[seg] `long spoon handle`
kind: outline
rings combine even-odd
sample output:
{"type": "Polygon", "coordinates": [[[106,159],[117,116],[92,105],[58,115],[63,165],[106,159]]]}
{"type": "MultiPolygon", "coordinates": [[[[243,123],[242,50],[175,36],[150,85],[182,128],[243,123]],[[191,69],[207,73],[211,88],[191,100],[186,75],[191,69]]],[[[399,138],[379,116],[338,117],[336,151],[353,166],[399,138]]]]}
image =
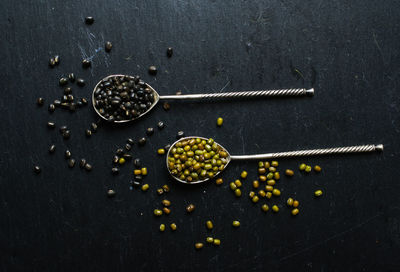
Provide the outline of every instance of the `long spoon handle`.
{"type": "Polygon", "coordinates": [[[159,96],[159,100],[179,100],[202,99],[206,99],[217,98],[221,99],[228,98],[241,98],[262,97],[295,96],[302,96],[307,95],[311,96],[315,93],[313,88],[309,89],[301,88],[299,89],[293,89],[271,90],[250,91],[236,92],[219,93],[201,94],[177,95],[169,95],[159,96]]]}
{"type": "Polygon", "coordinates": [[[267,159],[282,158],[293,157],[310,156],[323,155],[334,154],[357,153],[379,151],[383,151],[383,144],[377,145],[366,145],[343,147],[332,148],[320,149],[316,149],[295,151],[283,152],[262,154],[252,155],[235,155],[231,156],[231,160],[237,160],[260,159],[267,159]]]}

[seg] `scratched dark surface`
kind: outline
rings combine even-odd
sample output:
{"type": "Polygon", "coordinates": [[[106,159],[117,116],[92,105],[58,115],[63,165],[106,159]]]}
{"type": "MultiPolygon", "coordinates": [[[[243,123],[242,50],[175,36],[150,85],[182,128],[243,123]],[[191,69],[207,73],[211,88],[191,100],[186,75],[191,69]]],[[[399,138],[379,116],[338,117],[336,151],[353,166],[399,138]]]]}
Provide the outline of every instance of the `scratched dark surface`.
{"type": "Polygon", "coordinates": [[[0,235],[0,271],[259,271],[400,271],[399,139],[400,31],[400,1],[260,1],[159,1],[22,1],[0,1],[1,42],[0,47],[1,108],[0,235]],[[197,186],[180,186],[168,177],[163,160],[154,153],[157,148],[173,141],[178,130],[183,130],[186,134],[212,137],[229,149],[232,155],[373,143],[386,145],[384,153],[280,160],[280,169],[296,169],[293,179],[282,177],[278,184],[283,196],[269,201],[282,207],[278,214],[262,213],[260,207],[266,200],[254,205],[247,197],[256,174],[257,162],[234,162],[223,175],[225,182],[220,188],[211,182],[197,186]],[[165,112],[160,105],[149,115],[135,123],[124,126],[103,126],[88,140],[83,132],[96,117],[90,106],[71,113],[59,110],[52,114],[47,111],[48,102],[60,97],[62,90],[58,85],[59,76],[71,72],[88,80],[85,88],[73,86],[75,97],[89,97],[93,85],[105,75],[116,73],[139,74],[162,94],[212,92],[302,87],[314,87],[316,92],[313,98],[263,99],[221,102],[171,102],[171,111],[165,112]],[[150,171],[145,181],[151,185],[148,193],[128,189],[133,165],[125,165],[117,178],[110,174],[113,151],[129,137],[136,139],[144,135],[145,129],[156,124],[160,119],[166,123],[166,128],[150,137],[145,147],[134,147],[132,154],[141,158],[150,171]],[[75,159],[86,158],[95,168],[89,173],[76,168],[68,170],[63,153],[69,147],[75,159]],[[244,168],[250,175],[244,183],[242,198],[236,198],[229,189],[228,182],[236,179],[244,168]],[[66,142],[59,133],[46,129],[46,122],[51,121],[71,127],[72,137],[66,142]],[[151,213],[165,197],[172,201],[172,214],[156,219],[151,213]],[[322,174],[302,175],[297,169],[299,162],[322,165],[322,174]],[[284,203],[290,195],[300,201],[300,214],[293,219],[284,203]],[[221,238],[220,247],[206,245],[200,252],[194,249],[194,242],[204,241],[206,236],[221,238]],[[159,224],[177,222],[178,230],[173,233],[168,229],[163,233],[158,232],[159,224]],[[61,64],[52,70],[48,66],[48,59],[55,54],[61,55],[61,64]],[[166,196],[157,196],[155,189],[166,183],[170,184],[171,192],[166,196]],[[82,57],[92,57],[93,67],[83,71],[81,64],[82,57]],[[148,76],[147,69],[152,64],[160,69],[156,77],[148,76]],[[110,54],[104,53],[103,46],[108,39],[115,45],[110,54]],[[184,208],[189,202],[196,205],[195,213],[187,215],[184,208]],[[39,95],[46,99],[46,105],[39,109],[34,102],[39,95]],[[83,23],[84,16],[95,16],[95,23],[89,27],[83,23]],[[106,192],[111,187],[118,193],[114,199],[107,199],[106,192]],[[210,218],[216,227],[208,232],[203,224],[210,218]],[[37,176],[31,171],[34,164],[42,166],[42,173],[37,176]],[[319,199],[313,198],[313,192],[320,188],[326,193],[319,199]],[[164,55],[168,46],[175,48],[171,60],[164,55]],[[215,124],[218,115],[225,119],[223,127],[217,128],[215,124]],[[237,219],[242,223],[240,229],[233,229],[230,222],[237,219]],[[53,142],[57,147],[56,154],[50,155],[47,150],[53,142]]]}

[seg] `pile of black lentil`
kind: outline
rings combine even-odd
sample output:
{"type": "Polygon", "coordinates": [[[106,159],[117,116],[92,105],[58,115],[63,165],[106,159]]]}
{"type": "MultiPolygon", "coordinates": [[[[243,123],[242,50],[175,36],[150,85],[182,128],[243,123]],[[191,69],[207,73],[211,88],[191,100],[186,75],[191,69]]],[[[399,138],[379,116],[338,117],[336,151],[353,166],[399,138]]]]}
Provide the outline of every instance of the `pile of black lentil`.
{"type": "Polygon", "coordinates": [[[152,89],[138,76],[111,76],[104,79],[96,86],[93,97],[94,106],[100,115],[110,122],[132,120],[137,118],[151,108],[155,101],[155,95],[152,89]]]}

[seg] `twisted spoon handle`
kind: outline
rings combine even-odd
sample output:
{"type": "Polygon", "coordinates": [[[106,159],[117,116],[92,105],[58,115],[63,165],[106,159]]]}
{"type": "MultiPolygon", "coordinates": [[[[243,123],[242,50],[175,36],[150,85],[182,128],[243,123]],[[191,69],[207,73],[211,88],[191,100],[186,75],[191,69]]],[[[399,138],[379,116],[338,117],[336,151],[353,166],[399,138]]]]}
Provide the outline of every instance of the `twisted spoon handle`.
{"type": "Polygon", "coordinates": [[[228,98],[239,98],[262,97],[286,96],[299,96],[308,95],[312,96],[314,93],[314,88],[308,89],[302,88],[300,89],[293,89],[271,90],[250,91],[236,92],[219,93],[203,94],[176,95],[171,95],[159,96],[159,99],[162,100],[172,99],[177,100],[200,99],[221,98],[219,99],[228,98]]]}
{"type": "Polygon", "coordinates": [[[259,159],[268,159],[279,158],[292,157],[309,156],[322,155],[333,154],[356,153],[366,152],[381,151],[383,150],[383,145],[381,144],[379,145],[366,145],[356,146],[342,147],[322,149],[303,150],[299,151],[280,152],[276,153],[272,153],[252,155],[237,155],[231,156],[231,160],[236,160],[259,159]]]}

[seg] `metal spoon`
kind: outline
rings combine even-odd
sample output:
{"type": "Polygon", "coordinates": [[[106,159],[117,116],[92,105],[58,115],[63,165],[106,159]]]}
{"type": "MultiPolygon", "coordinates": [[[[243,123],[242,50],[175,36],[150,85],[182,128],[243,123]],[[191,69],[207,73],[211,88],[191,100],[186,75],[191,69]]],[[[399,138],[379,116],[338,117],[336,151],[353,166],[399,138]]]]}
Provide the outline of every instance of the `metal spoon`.
{"type": "MultiPolygon", "coordinates": [[[[113,120],[114,123],[123,123],[135,120],[141,117],[146,114],[161,100],[184,100],[207,99],[212,99],[239,98],[262,97],[295,96],[302,96],[306,95],[311,96],[315,93],[313,88],[309,89],[302,88],[296,89],[268,90],[254,91],[234,92],[220,93],[202,94],[180,95],[170,95],[160,96],[149,84],[145,83],[146,87],[150,89],[154,96],[154,100],[152,105],[146,111],[142,113],[138,116],[134,118],[127,119],[121,120],[113,120]]],[[[110,75],[104,78],[97,83],[93,90],[92,95],[92,103],[93,107],[96,112],[103,120],[109,120],[101,114],[96,107],[96,102],[95,93],[101,83],[106,81],[111,78],[118,77],[130,77],[133,81],[134,77],[133,76],[123,75],[118,74],[114,75],[110,75]]]]}
{"type": "MultiPolygon", "coordinates": [[[[223,170],[216,173],[213,178],[225,170],[229,163],[233,160],[237,160],[272,159],[293,157],[312,156],[320,155],[337,154],[354,153],[358,153],[378,151],[383,151],[383,144],[375,145],[365,145],[342,147],[330,148],[293,151],[273,153],[260,154],[250,155],[230,155],[228,151],[221,145],[217,143],[221,149],[228,154],[227,161],[223,170]]],[[[173,175],[168,165],[168,160],[170,152],[175,145],[179,142],[191,139],[199,138],[203,140],[208,140],[207,138],[195,136],[191,136],[189,137],[181,138],[172,144],[167,153],[166,164],[169,172],[173,178],[180,182],[187,184],[195,184],[204,182],[209,180],[210,178],[188,182],[188,181],[179,179],[178,177],[173,175]]]]}

